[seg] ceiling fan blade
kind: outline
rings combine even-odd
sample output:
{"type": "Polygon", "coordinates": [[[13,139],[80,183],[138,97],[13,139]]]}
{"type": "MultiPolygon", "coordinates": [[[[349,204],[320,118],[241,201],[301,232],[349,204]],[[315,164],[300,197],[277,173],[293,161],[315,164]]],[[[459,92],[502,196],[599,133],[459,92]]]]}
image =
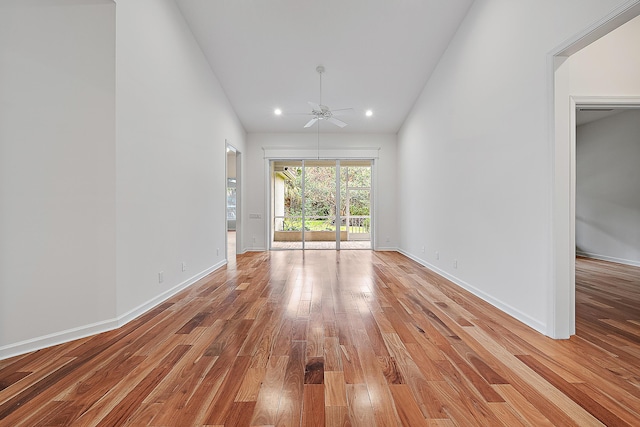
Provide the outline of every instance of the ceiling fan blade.
{"type": "Polygon", "coordinates": [[[308,101],[310,102],[307,103],[311,106],[312,110],[317,111],[322,111],[322,109],[320,105],[316,103],[308,101]]]}
{"type": "Polygon", "coordinates": [[[304,128],[308,128],[312,126],[316,121],[318,121],[317,117],[312,119],[304,126],[304,128]]]}
{"type": "Polygon", "coordinates": [[[353,108],[343,108],[345,109],[340,109],[332,110],[332,115],[335,116],[342,116],[346,115],[351,114],[355,111],[354,110],[353,108]]]}
{"type": "Polygon", "coordinates": [[[344,122],[334,118],[332,117],[326,120],[342,128],[348,125],[344,122]]]}

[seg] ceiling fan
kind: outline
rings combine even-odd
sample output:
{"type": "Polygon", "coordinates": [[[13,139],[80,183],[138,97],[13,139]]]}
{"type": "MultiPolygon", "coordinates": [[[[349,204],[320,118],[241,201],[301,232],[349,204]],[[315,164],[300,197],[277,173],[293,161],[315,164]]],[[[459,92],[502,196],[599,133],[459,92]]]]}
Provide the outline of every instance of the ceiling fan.
{"type": "Polygon", "coordinates": [[[308,102],[312,109],[311,113],[306,113],[306,115],[310,115],[314,117],[305,124],[304,128],[308,128],[321,120],[324,120],[342,128],[348,124],[334,117],[352,113],[354,108],[348,108],[332,110],[327,106],[322,104],[322,75],[325,70],[324,66],[320,65],[315,69],[319,73],[320,83],[320,103],[308,102]]]}

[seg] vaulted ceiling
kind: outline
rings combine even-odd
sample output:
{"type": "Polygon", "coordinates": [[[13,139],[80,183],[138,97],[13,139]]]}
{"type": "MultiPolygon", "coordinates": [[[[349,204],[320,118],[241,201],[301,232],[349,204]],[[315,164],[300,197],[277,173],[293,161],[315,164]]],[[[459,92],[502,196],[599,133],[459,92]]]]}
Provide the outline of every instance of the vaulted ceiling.
{"type": "Polygon", "coordinates": [[[349,132],[394,133],[398,131],[470,6],[473,0],[176,0],[178,5],[246,130],[250,132],[316,132],[316,127],[302,129],[310,117],[291,113],[310,113],[309,101],[320,103],[318,64],[327,68],[322,77],[322,103],[332,109],[353,108],[355,112],[339,118],[349,125],[342,129],[322,121],[322,132],[349,132]],[[274,108],[281,108],[284,114],[275,117],[274,108]],[[373,117],[364,116],[367,109],[373,110],[373,117]]]}

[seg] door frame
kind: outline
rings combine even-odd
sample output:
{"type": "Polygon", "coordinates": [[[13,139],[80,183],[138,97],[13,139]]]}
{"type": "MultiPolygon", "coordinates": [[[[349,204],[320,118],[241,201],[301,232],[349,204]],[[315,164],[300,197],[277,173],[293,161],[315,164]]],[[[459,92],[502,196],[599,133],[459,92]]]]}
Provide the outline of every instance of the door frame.
{"type": "Polygon", "coordinates": [[[586,97],[572,96],[568,73],[561,66],[570,56],[634,18],[640,15],[640,0],[633,0],[625,3],[592,25],[580,32],[547,54],[548,78],[548,115],[550,150],[552,161],[551,203],[550,212],[550,283],[547,302],[547,318],[546,335],[556,339],[566,339],[575,334],[575,147],[575,112],[576,104],[618,102],[623,104],[634,98],[586,97]]]}

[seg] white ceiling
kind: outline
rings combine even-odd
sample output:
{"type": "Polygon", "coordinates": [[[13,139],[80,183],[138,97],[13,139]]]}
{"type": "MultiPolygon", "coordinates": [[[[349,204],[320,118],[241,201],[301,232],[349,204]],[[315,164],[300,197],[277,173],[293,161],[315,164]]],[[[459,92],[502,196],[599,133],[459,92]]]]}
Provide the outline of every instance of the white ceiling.
{"type": "Polygon", "coordinates": [[[333,109],[354,107],[355,113],[339,118],[349,124],[344,129],[322,122],[321,132],[351,132],[396,133],[474,0],[177,0],[178,5],[246,130],[250,132],[316,132],[317,128],[302,129],[309,116],[285,114],[310,112],[308,101],[319,102],[319,75],[315,70],[317,65],[324,65],[326,69],[322,81],[322,103],[333,109]],[[278,118],[273,113],[277,106],[286,113],[278,118]],[[368,119],[363,113],[371,108],[375,114],[368,119]]]}

